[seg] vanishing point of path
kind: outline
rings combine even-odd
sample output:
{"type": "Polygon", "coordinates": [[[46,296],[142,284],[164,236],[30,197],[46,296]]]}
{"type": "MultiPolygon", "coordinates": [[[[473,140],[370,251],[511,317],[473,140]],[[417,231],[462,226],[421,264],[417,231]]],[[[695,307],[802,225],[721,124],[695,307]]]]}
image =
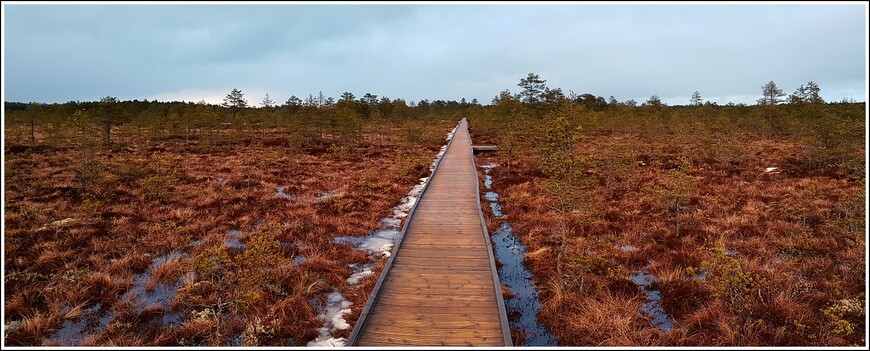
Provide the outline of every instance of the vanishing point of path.
{"type": "Polygon", "coordinates": [[[419,202],[411,212],[405,232],[396,247],[348,341],[348,345],[370,346],[511,346],[511,341],[488,235],[482,222],[479,200],[478,182],[466,120],[462,119],[419,202]]]}

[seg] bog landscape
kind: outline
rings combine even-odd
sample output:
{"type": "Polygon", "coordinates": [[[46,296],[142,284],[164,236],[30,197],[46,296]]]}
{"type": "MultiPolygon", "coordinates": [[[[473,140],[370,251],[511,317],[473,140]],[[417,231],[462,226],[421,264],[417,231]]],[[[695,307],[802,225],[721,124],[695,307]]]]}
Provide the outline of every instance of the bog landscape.
{"type": "Polygon", "coordinates": [[[388,260],[403,222],[463,117],[474,145],[496,145],[497,151],[475,151],[482,217],[491,236],[513,345],[861,345],[865,329],[865,104],[820,101],[815,82],[800,87],[785,105],[781,89],[768,82],[760,104],[720,106],[696,100],[687,106],[665,106],[654,96],[639,105],[588,95],[566,95],[534,73],[521,79],[517,95],[505,90],[485,106],[476,101],[422,101],[410,107],[404,100],[344,94],[337,100],[311,94],[304,102],[294,96],[278,107],[266,100],[259,109],[248,107],[242,91],[229,92],[224,105],[122,101],[109,96],[97,102],[5,105],[5,334],[7,345],[344,345],[388,260]]]}
{"type": "Polygon", "coordinates": [[[845,6],[649,6],[225,6],[4,6],[3,207],[3,347],[168,347],[288,346],[306,347],[523,346],[689,347],[710,346],[867,347],[867,121],[865,56],[824,49],[842,37],[844,48],[862,47],[848,33],[866,22],[866,4],[845,6]],[[808,53],[793,41],[798,15],[816,20],[826,39],[808,53]],[[714,44],[668,42],[667,33],[697,34],[714,44]],[[770,32],[748,36],[735,26],[763,20],[770,32]],[[657,37],[653,46],[632,42],[639,32],[657,37]]]}

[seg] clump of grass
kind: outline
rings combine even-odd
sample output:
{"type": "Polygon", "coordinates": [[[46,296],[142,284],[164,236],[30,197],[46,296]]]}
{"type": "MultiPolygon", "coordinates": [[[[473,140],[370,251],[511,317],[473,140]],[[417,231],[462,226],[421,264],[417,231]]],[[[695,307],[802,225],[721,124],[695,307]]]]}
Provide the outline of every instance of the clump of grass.
{"type": "Polygon", "coordinates": [[[747,272],[741,267],[740,262],[737,258],[727,255],[723,249],[717,247],[710,249],[712,256],[709,261],[705,261],[701,264],[709,273],[706,279],[701,282],[704,284],[710,286],[715,298],[726,301],[735,314],[739,314],[744,312],[746,301],[745,302],[746,295],[760,284],[764,283],[759,276],[747,272]]]}

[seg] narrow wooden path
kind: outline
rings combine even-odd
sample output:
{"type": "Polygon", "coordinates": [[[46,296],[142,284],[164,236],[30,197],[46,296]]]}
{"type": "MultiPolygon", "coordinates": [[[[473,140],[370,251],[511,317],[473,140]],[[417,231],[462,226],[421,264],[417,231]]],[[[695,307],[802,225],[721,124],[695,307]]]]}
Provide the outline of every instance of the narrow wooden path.
{"type": "Polygon", "coordinates": [[[478,181],[466,119],[461,119],[449,146],[436,168],[420,199],[411,212],[404,228],[405,233],[396,246],[348,341],[348,345],[371,346],[512,346],[489,238],[480,210],[478,181]]]}

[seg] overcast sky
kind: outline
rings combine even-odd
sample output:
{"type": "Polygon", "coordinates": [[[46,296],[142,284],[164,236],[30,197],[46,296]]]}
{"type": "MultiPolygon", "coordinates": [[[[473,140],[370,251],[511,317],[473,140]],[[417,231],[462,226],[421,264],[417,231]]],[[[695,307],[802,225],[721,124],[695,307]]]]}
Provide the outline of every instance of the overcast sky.
{"type": "Polygon", "coordinates": [[[367,92],[405,100],[477,98],[486,104],[503,89],[518,92],[517,81],[530,72],[538,73],[553,88],[641,102],[656,93],[667,104],[687,104],[694,90],[713,102],[754,103],[761,93],[761,86],[773,79],[787,94],[810,80],[819,84],[824,99],[866,101],[867,6],[863,4],[841,5],[516,5],[231,5],[4,5],[4,101],[66,102],[72,100],[95,100],[107,95],[128,99],[184,100],[218,102],[233,88],[241,89],[251,103],[259,103],[266,92],[279,103],[293,94],[302,98],[320,91],[335,98],[347,90],[359,97],[367,92]]]}

